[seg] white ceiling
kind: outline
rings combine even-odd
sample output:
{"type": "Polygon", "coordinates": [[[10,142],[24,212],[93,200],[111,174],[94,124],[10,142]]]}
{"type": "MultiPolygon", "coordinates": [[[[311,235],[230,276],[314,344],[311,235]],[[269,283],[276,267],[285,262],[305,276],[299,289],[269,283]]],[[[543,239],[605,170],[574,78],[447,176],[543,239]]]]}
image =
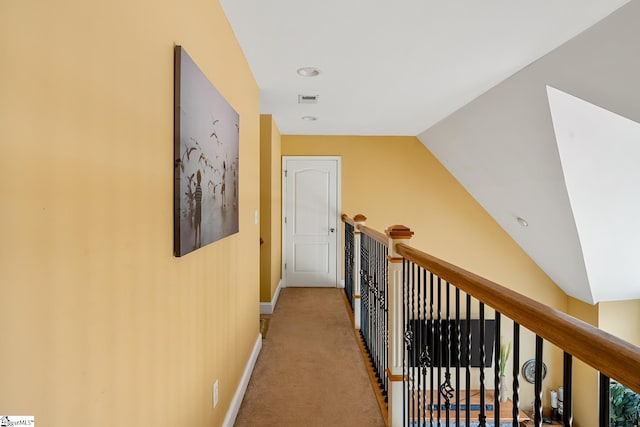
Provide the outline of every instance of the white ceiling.
{"type": "Polygon", "coordinates": [[[261,90],[261,111],[272,115],[283,134],[365,135],[417,135],[501,81],[595,23],[629,0],[551,0],[535,1],[513,0],[457,1],[409,0],[405,1],[339,0],[308,1],[300,0],[220,0],[261,90]],[[315,78],[300,78],[295,71],[304,65],[320,68],[321,75],[315,78]],[[297,105],[298,94],[320,95],[318,105],[297,105]],[[319,119],[313,123],[300,119],[309,114],[319,119]]]}
{"type": "MultiPolygon", "coordinates": [[[[572,207],[580,180],[565,176],[566,155],[575,155],[556,145],[550,111],[545,84],[564,90],[552,81],[537,82],[538,124],[543,120],[548,143],[542,144],[532,141],[521,151],[509,145],[479,148],[486,162],[479,167],[470,163],[478,159],[469,156],[478,142],[473,139],[458,138],[456,115],[462,117],[478,97],[626,4],[630,0],[574,0],[552,1],[497,0],[444,2],[429,0],[412,0],[391,2],[365,0],[312,2],[299,0],[220,0],[260,88],[262,113],[272,114],[282,134],[353,135],[418,135],[422,141],[516,241],[568,294],[588,302],[621,299],[608,285],[594,292],[589,281],[601,274],[585,267],[585,262],[604,254],[583,252],[587,239],[599,239],[603,233],[590,234],[584,230],[597,225],[589,219],[574,217],[572,207]],[[315,66],[322,72],[318,77],[308,78],[297,76],[296,69],[306,66],[315,66]],[[527,235],[512,224],[516,214],[532,222],[527,235]],[[319,103],[312,105],[298,105],[298,95],[319,95],[319,103]],[[516,176],[522,162],[542,166],[528,174],[516,176]],[[517,191],[523,187],[532,191],[524,197],[517,191]],[[316,121],[301,120],[302,116],[316,116],[316,121]],[[497,182],[504,185],[504,191],[495,191],[497,182]],[[545,171],[545,179],[539,180],[539,170],[545,171]],[[540,205],[552,207],[541,213],[540,205]],[[536,207],[529,205],[530,199],[536,199],[536,207]]],[[[639,290],[631,293],[640,298],[639,290]]]]}

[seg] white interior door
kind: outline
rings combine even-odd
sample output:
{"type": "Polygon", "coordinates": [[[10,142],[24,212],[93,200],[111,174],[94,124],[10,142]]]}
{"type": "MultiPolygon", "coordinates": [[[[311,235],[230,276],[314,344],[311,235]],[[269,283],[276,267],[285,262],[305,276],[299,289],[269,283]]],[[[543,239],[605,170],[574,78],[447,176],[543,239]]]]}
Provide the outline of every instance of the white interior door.
{"type": "Polygon", "coordinates": [[[337,253],[339,230],[340,157],[283,157],[283,268],[286,286],[317,286],[336,287],[338,283],[338,258],[337,253]]]}

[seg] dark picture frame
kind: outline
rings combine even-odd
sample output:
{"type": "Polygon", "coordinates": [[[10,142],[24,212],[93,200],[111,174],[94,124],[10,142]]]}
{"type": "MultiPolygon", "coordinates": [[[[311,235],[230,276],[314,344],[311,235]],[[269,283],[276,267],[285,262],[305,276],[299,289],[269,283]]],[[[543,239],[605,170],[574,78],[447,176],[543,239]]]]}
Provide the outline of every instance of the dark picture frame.
{"type": "Polygon", "coordinates": [[[174,58],[174,254],[177,258],[239,231],[239,115],[218,91],[181,46],[175,46],[174,58]]]}

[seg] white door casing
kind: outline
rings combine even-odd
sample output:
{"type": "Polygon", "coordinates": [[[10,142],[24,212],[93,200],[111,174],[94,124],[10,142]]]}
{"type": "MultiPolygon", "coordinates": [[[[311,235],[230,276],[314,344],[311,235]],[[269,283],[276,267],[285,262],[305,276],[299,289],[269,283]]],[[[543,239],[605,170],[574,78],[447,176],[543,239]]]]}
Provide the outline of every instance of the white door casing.
{"type": "Polygon", "coordinates": [[[340,195],[340,157],[312,157],[284,156],[283,161],[283,225],[283,275],[286,286],[333,287],[338,286],[338,245],[340,233],[339,205],[340,195]]]}

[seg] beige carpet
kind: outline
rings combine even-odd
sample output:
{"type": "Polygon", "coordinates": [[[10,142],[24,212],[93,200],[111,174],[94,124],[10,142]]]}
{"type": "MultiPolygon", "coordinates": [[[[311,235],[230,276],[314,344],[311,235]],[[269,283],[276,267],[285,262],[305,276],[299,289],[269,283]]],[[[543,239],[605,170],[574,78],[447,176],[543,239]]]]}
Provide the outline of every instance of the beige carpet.
{"type": "Polygon", "coordinates": [[[278,302],[270,321],[268,337],[263,340],[263,345],[236,421],[235,426],[333,426],[366,427],[385,426],[343,301],[342,290],[333,288],[284,288],[280,294],[278,302]]]}

